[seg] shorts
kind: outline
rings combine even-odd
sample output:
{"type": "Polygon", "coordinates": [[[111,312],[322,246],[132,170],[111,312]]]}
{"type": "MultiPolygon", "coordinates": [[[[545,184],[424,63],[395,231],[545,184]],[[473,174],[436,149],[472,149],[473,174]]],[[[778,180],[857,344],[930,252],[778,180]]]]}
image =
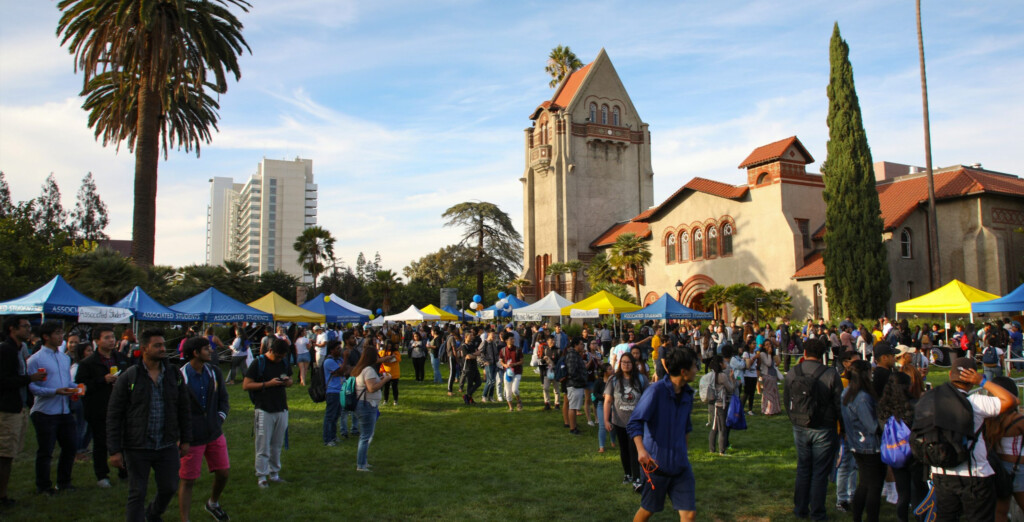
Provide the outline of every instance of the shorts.
{"type": "Polygon", "coordinates": [[[695,480],[691,467],[686,470],[676,475],[667,475],[654,472],[649,474],[651,483],[644,482],[641,495],[641,507],[647,511],[654,513],[664,510],[664,503],[666,495],[670,498],[673,508],[678,511],[695,511],[695,480]]]}
{"type": "Polygon", "coordinates": [[[305,352],[307,353],[298,354],[297,358],[297,362],[302,363],[307,363],[311,362],[311,356],[309,352],[305,352]]]}
{"type": "Polygon", "coordinates": [[[28,409],[24,409],[19,413],[0,412],[0,458],[15,458],[21,452],[27,432],[28,422],[28,409]]]}
{"type": "Polygon", "coordinates": [[[1000,462],[1007,473],[1013,476],[1013,487],[1012,491],[1015,493],[1024,492],[1024,466],[1019,466],[1016,474],[1013,470],[1015,463],[1001,460],[1000,462]]]}
{"type": "Polygon", "coordinates": [[[568,387],[567,394],[568,408],[572,410],[581,410],[584,403],[584,388],[568,387]]]}
{"type": "Polygon", "coordinates": [[[188,454],[181,458],[179,476],[182,480],[195,480],[200,477],[203,458],[206,459],[208,471],[212,472],[230,468],[229,458],[224,434],[207,444],[191,446],[188,454]]]}

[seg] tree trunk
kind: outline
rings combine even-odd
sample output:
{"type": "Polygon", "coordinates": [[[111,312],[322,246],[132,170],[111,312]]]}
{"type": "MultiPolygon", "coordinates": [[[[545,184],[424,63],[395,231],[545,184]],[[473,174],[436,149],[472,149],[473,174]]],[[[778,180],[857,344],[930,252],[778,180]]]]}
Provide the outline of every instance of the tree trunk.
{"type": "MultiPolygon", "coordinates": [[[[159,140],[162,103],[157,87],[143,78],[139,88],[137,134],[135,146],[135,175],[132,250],[132,256],[137,266],[150,266],[154,264],[157,181],[160,146],[159,140]]],[[[148,60],[142,64],[142,71],[148,71],[148,60]]]]}
{"type": "Polygon", "coordinates": [[[484,231],[482,219],[479,224],[479,228],[478,243],[476,257],[476,268],[477,272],[476,277],[476,293],[482,297],[484,296],[484,274],[482,265],[482,261],[484,253],[484,231]]]}
{"type": "Polygon", "coordinates": [[[934,290],[938,287],[941,279],[938,236],[937,231],[937,219],[935,205],[935,194],[931,152],[929,112],[925,63],[921,17],[921,1],[916,0],[916,18],[919,53],[923,114],[926,172],[928,195],[928,247],[930,272],[929,276],[930,289],[934,290]]]}

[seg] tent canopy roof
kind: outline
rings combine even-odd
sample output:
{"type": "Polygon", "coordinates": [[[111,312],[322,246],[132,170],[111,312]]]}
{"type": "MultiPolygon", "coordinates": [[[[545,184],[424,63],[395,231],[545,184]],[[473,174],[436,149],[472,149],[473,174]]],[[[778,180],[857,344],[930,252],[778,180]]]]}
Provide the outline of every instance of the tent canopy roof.
{"type": "Polygon", "coordinates": [[[347,301],[332,293],[330,296],[331,300],[341,306],[349,310],[357,312],[368,317],[374,313],[373,311],[358,306],[347,301]]]}
{"type": "Polygon", "coordinates": [[[972,303],[991,300],[999,297],[997,296],[970,286],[958,280],[954,279],[949,283],[927,294],[896,304],[896,312],[901,313],[909,312],[947,314],[972,314],[972,303]]]}
{"type": "Polygon", "coordinates": [[[78,307],[85,306],[107,307],[103,304],[87,297],[76,290],[58,274],[45,285],[28,294],[6,302],[0,303],[0,313],[5,315],[46,314],[65,316],[78,316],[78,307]]]}
{"type": "Polygon", "coordinates": [[[346,323],[362,322],[369,319],[368,315],[363,314],[346,308],[320,293],[300,306],[302,308],[311,312],[322,314],[325,316],[325,321],[331,323],[337,322],[346,323]]]}
{"type": "Polygon", "coordinates": [[[325,321],[325,315],[323,314],[310,311],[292,303],[275,292],[272,291],[264,296],[249,303],[250,307],[272,314],[275,321],[296,322],[308,322],[321,323],[325,321]]]}
{"type": "Polygon", "coordinates": [[[137,286],[113,306],[129,309],[133,311],[137,320],[144,321],[168,322],[191,321],[199,321],[203,318],[197,313],[184,313],[173,310],[161,304],[151,297],[141,287],[137,286]]]}
{"type": "Polygon", "coordinates": [[[642,309],[634,312],[630,312],[622,314],[621,318],[625,320],[672,319],[709,319],[713,318],[713,314],[709,312],[699,312],[683,305],[673,298],[667,293],[663,293],[659,299],[642,309]]]}
{"type": "Polygon", "coordinates": [[[274,317],[270,314],[249,306],[234,299],[212,287],[190,298],[170,306],[171,309],[179,312],[200,314],[203,321],[220,323],[241,321],[260,322],[272,322],[274,317]]]}
{"type": "Polygon", "coordinates": [[[1019,312],[1024,311],[1024,284],[1022,284],[1008,294],[1000,298],[988,301],[976,302],[972,305],[973,312],[978,313],[1009,312],[1019,312]]]}
{"type": "Polygon", "coordinates": [[[473,316],[459,311],[453,307],[449,306],[440,308],[443,310],[458,317],[459,320],[468,321],[474,320],[476,318],[473,316]]]}
{"type": "Polygon", "coordinates": [[[384,316],[384,321],[394,321],[398,322],[403,321],[435,321],[440,319],[440,316],[432,314],[428,314],[418,309],[414,305],[410,305],[410,307],[404,311],[394,315],[384,316]]]}
{"type": "Polygon", "coordinates": [[[602,290],[575,304],[563,307],[561,310],[561,315],[570,315],[570,311],[574,309],[579,310],[590,310],[597,309],[599,314],[604,315],[631,312],[641,309],[641,307],[617,297],[606,291],[602,290]]]}
{"type": "Polygon", "coordinates": [[[430,304],[420,310],[424,313],[439,316],[441,321],[455,321],[459,319],[457,315],[447,311],[432,304],[430,304]]]}
{"type": "Polygon", "coordinates": [[[550,291],[545,297],[530,305],[520,308],[514,309],[513,314],[518,321],[520,317],[527,316],[545,316],[549,317],[562,315],[562,308],[574,304],[554,291],[550,291]]]}

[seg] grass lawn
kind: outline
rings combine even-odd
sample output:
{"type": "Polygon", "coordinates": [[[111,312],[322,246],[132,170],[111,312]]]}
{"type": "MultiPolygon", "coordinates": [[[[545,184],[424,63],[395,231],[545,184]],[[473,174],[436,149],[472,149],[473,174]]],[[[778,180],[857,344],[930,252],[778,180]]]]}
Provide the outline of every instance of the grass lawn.
{"type": "MultiPolygon", "coordinates": [[[[252,404],[240,386],[229,386],[232,409],[225,426],[232,465],[232,477],[220,502],[234,520],[325,520],[331,518],[362,520],[630,520],[639,505],[639,496],[621,482],[622,474],[617,449],[609,447],[604,455],[597,453],[597,430],[581,421],[583,436],[573,437],[563,428],[559,412],[544,412],[539,377],[527,368],[522,385],[524,411],[509,413],[504,403],[464,406],[460,397],[447,398],[445,386],[432,384],[430,368],[425,383],[414,382],[411,362],[402,362],[401,406],[383,406],[369,458],[374,473],[355,472],[356,439],[344,440],[330,449],[320,443],[324,405],[310,402],[306,389],[297,385],[289,390],[291,449],[284,451],[282,476],[289,483],[258,490],[253,469],[252,404]]],[[[707,408],[699,407],[694,412],[689,454],[697,479],[697,507],[699,520],[791,520],[795,463],[791,425],[785,415],[748,417],[749,430],[732,433],[730,454],[724,458],[707,453],[707,408]]],[[[14,465],[9,494],[19,505],[0,514],[2,520],[47,520],[106,521],[123,519],[128,485],[113,478],[113,489],[97,488],[90,463],[75,464],[74,477],[75,492],[49,497],[34,494],[35,435],[30,427],[24,450],[14,465]]],[[[202,507],[213,479],[205,473],[197,482],[191,514],[195,520],[211,519],[202,507]]],[[[935,368],[929,378],[934,385],[946,381],[945,369],[935,368]]],[[[165,513],[165,521],[178,519],[176,498],[165,513]]],[[[829,487],[830,516],[844,518],[844,514],[831,511],[835,503],[834,486],[829,487]]],[[[892,506],[883,502],[882,519],[896,519],[892,506]]],[[[655,516],[655,520],[678,520],[670,509],[655,516]]],[[[55,479],[56,449],[51,476],[55,479]]],[[[155,494],[151,480],[149,499],[155,494]]]]}

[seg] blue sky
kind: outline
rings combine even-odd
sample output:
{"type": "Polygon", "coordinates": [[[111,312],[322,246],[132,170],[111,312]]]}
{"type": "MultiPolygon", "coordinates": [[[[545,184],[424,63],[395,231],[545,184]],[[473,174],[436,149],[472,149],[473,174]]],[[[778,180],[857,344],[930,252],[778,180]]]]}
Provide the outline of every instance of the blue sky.
{"type": "MultiPolygon", "coordinates": [[[[318,222],[338,236],[337,254],[351,266],[359,252],[381,252],[384,265],[399,272],[409,261],[457,240],[459,231],[443,228],[442,211],[468,199],[494,202],[522,224],[523,131],[533,108],[552,95],[544,69],[547,53],[557,44],[569,45],[586,64],[604,46],[651,133],[656,204],[695,175],[736,184],[746,180],[736,167],[754,147],[796,134],[820,164],[825,159],[829,36],[836,21],[850,46],[855,79],[874,160],[924,165],[914,1],[788,2],[556,2],[259,0],[250,12],[240,14],[252,53],[241,58],[242,78],[221,97],[220,130],[198,157],[174,151],[159,169],[156,262],[175,265],[203,262],[209,177],[226,175],[241,181],[255,171],[260,158],[312,158],[320,193],[318,222]]],[[[0,165],[17,200],[36,196],[47,174],[55,173],[69,209],[82,176],[91,171],[111,212],[110,236],[131,237],[133,156],[95,142],[79,97],[81,78],[54,34],[59,14],[54,0],[0,0],[0,165]]],[[[985,168],[1020,175],[1024,86],[1024,3],[1014,0],[925,2],[923,18],[930,96],[933,161],[936,166],[981,162],[985,168]]]]}

